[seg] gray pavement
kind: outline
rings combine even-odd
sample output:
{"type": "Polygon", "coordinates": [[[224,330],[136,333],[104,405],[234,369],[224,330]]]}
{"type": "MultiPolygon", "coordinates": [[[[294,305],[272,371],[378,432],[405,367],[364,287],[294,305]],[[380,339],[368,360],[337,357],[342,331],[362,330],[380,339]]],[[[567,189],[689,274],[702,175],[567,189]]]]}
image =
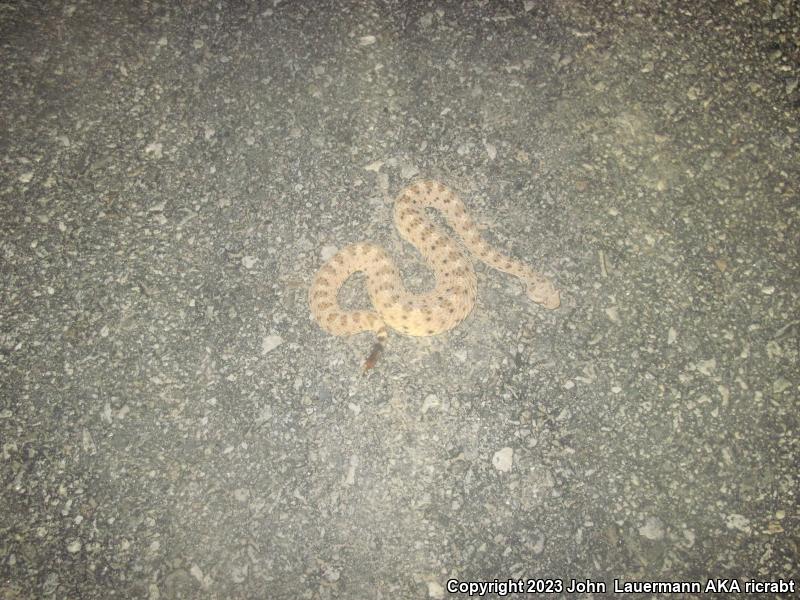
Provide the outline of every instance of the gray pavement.
{"type": "MultiPolygon", "coordinates": [[[[790,597],[798,572],[798,390],[800,386],[800,160],[800,8],[790,0],[718,2],[354,2],[7,2],[0,4],[0,242],[3,248],[0,323],[0,598],[209,598],[463,598],[469,582],[494,582],[491,598],[523,580],[533,592],[515,597],[661,597],[613,592],[615,586],[684,581],[684,598],[729,597],[716,579],[735,579],[745,598],[790,597]],[[385,354],[367,377],[360,372],[372,337],[336,338],[325,333],[308,315],[307,288],[325,256],[349,243],[371,239],[397,258],[411,289],[422,290],[433,280],[391,225],[391,198],[414,178],[435,178],[457,189],[493,244],[550,274],[562,293],[562,308],[549,312],[529,303],[517,281],[478,263],[478,306],[456,330],[427,340],[391,335],[385,354]],[[572,579],[592,581],[583,593],[568,593],[572,579]]],[[[367,306],[363,279],[355,278],[341,293],[348,306],[367,306]]]]}

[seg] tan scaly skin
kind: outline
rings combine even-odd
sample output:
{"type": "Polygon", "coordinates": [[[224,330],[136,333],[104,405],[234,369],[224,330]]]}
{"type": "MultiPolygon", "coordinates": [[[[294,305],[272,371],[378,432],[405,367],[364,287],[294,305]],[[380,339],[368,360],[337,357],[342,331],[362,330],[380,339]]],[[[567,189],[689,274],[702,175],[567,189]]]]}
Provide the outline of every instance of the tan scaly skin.
{"type": "Polygon", "coordinates": [[[440,334],[453,328],[470,313],[475,304],[477,281],[472,262],[461,246],[425,215],[425,208],[432,208],[440,212],[471,254],[491,267],[515,276],[525,284],[528,298],[550,310],[560,306],[559,293],[550,281],[526,265],[495,250],[486,243],[459,197],[443,184],[432,181],[422,181],[409,186],[398,195],[394,205],[394,222],[401,236],[417,248],[434,274],[436,283],[433,290],[419,294],[408,293],[393,261],[380,246],[367,242],[348,245],[331,258],[317,273],[309,291],[309,301],[312,314],[321,327],[334,335],[343,336],[373,330],[378,340],[364,366],[365,372],[374,366],[388,336],[387,327],[410,336],[428,336],[440,334]],[[359,271],[366,273],[369,297],[375,310],[343,310],[336,297],[342,285],[352,274],[359,271]]]}

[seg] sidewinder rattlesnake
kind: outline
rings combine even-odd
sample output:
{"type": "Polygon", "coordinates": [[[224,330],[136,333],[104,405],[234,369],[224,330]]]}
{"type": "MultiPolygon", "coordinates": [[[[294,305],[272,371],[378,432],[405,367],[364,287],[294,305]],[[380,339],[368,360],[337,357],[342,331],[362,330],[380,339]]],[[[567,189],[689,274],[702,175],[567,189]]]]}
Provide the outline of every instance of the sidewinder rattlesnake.
{"type": "Polygon", "coordinates": [[[401,191],[394,203],[394,222],[401,236],[418,249],[435,275],[434,290],[418,294],[410,293],[405,287],[395,264],[382,247],[369,242],[356,243],[345,247],[333,256],[317,273],[309,291],[309,301],[312,314],[321,327],[333,335],[344,336],[372,330],[379,339],[365,365],[365,370],[373,366],[382,348],[381,344],[387,337],[387,327],[411,336],[432,336],[448,331],[464,320],[475,306],[477,279],[471,260],[458,243],[425,215],[425,208],[432,208],[440,212],[471,254],[493,268],[513,275],[524,282],[529,299],[551,310],[560,306],[559,293],[550,281],[526,265],[499,252],[487,244],[459,197],[445,185],[432,181],[419,181],[401,191]],[[337,301],[338,292],[349,276],[358,271],[365,272],[369,297],[375,310],[344,310],[337,301]]]}

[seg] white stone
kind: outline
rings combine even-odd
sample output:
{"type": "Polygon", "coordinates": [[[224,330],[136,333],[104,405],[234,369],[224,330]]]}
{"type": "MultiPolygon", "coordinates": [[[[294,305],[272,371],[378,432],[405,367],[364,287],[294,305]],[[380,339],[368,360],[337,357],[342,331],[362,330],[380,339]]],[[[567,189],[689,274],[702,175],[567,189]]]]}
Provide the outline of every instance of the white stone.
{"type": "Polygon", "coordinates": [[[513,449],[510,447],[505,447],[495,452],[495,453],[492,459],[492,463],[496,469],[502,472],[507,472],[511,470],[513,462],[513,449]]]}
{"type": "Polygon", "coordinates": [[[444,588],[436,581],[427,581],[428,593],[428,597],[436,600],[440,600],[444,598],[445,592],[444,588]]]}
{"type": "Polygon", "coordinates": [[[403,179],[409,179],[413,177],[419,173],[419,169],[413,165],[405,165],[401,170],[401,175],[403,179]]]}
{"type": "Polygon", "coordinates": [[[321,250],[321,261],[325,262],[329,261],[338,251],[338,247],[331,245],[324,245],[321,250]]]}
{"type": "Polygon", "coordinates": [[[700,361],[697,365],[697,370],[704,375],[709,376],[714,370],[716,366],[716,360],[714,358],[704,361],[700,361]]]}
{"type": "Polygon", "coordinates": [[[640,535],[650,540],[658,540],[664,538],[664,530],[662,522],[657,517],[648,517],[644,525],[638,529],[640,535]]]}
{"type": "Polygon", "coordinates": [[[144,150],[145,154],[149,154],[153,155],[157,159],[162,158],[163,154],[163,144],[155,142],[147,145],[144,150]]]}
{"type": "Polygon", "coordinates": [[[749,534],[751,530],[749,520],[744,516],[740,514],[732,513],[726,517],[726,526],[730,529],[735,529],[749,534]]]}
{"type": "Polygon", "coordinates": [[[441,404],[438,398],[435,394],[430,394],[423,400],[422,410],[421,408],[423,414],[428,412],[432,408],[440,408],[441,404]]]}
{"type": "Polygon", "coordinates": [[[266,354],[273,350],[283,343],[283,338],[278,335],[270,335],[265,337],[262,341],[262,355],[266,354]]]}

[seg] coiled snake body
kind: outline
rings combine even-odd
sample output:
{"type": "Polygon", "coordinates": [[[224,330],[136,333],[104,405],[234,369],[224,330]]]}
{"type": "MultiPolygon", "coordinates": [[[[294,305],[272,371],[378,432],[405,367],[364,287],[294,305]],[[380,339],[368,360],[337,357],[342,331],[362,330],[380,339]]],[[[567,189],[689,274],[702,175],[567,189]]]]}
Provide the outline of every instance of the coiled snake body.
{"type": "Polygon", "coordinates": [[[432,208],[440,212],[471,254],[493,268],[510,274],[523,281],[529,299],[549,309],[556,309],[560,304],[559,293],[550,281],[526,265],[495,250],[486,243],[459,197],[445,185],[432,181],[420,181],[401,191],[394,203],[394,222],[402,237],[417,248],[434,274],[436,283],[433,290],[419,294],[408,293],[393,261],[380,246],[367,242],[352,244],[339,251],[318,271],[309,291],[311,313],[322,328],[334,335],[343,336],[372,330],[380,340],[364,368],[371,368],[387,335],[387,327],[410,336],[432,336],[449,330],[466,318],[475,304],[477,285],[476,275],[471,260],[459,244],[425,215],[425,208],[432,208]],[[374,310],[343,310],[337,300],[338,291],[351,274],[359,271],[366,273],[368,293],[374,310]]]}

